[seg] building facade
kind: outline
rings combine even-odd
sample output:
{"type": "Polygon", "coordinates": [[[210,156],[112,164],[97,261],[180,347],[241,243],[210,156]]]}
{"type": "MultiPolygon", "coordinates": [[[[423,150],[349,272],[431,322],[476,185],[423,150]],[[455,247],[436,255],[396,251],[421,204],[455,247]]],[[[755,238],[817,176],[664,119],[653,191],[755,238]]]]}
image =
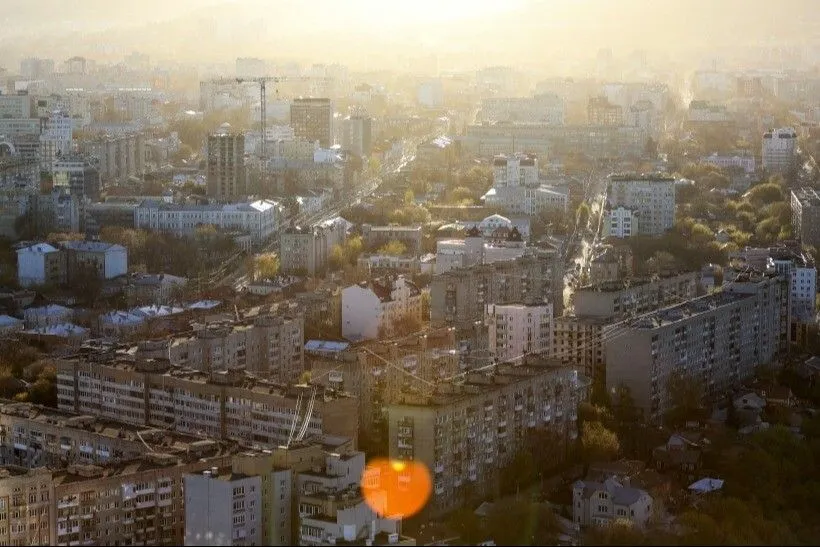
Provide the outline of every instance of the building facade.
{"type": "Polygon", "coordinates": [[[226,201],[233,201],[245,198],[247,193],[246,176],[244,161],[244,135],[231,133],[230,128],[224,126],[219,133],[209,135],[207,144],[206,183],[207,195],[215,199],[226,201]]]}
{"type": "Polygon", "coordinates": [[[327,98],[297,98],[292,101],[290,108],[290,124],[293,128],[296,137],[303,138],[310,142],[319,142],[321,148],[328,148],[333,145],[333,106],[331,100],[327,98]]]}
{"type": "Polygon", "coordinates": [[[772,173],[788,174],[796,165],[797,134],[794,128],[782,128],[780,129],[772,129],[764,133],[762,141],[762,165],[765,170],[772,173]]]}
{"type": "Polygon", "coordinates": [[[389,337],[403,328],[402,323],[406,322],[414,328],[421,325],[421,292],[417,286],[404,276],[391,277],[387,276],[347,287],[342,290],[342,336],[349,340],[358,341],[389,337]]]}
{"type": "Polygon", "coordinates": [[[815,189],[807,187],[791,190],[792,223],[794,235],[802,244],[816,246],[820,245],[820,195],[815,189]]]}
{"type": "Polygon", "coordinates": [[[601,526],[606,526],[617,520],[627,521],[637,528],[645,528],[653,514],[653,499],[649,493],[641,489],[625,486],[613,478],[609,478],[603,482],[585,481],[578,481],[573,486],[573,522],[580,527],[601,526]]]}
{"type": "Polygon", "coordinates": [[[533,305],[513,304],[500,305],[490,304],[487,306],[488,348],[492,356],[501,362],[505,362],[523,358],[526,354],[549,354],[551,350],[552,330],[552,304],[533,305]]]}
{"type": "Polygon", "coordinates": [[[174,234],[181,237],[189,237],[195,233],[198,226],[211,225],[223,230],[236,230],[248,233],[254,244],[258,245],[270,239],[279,228],[281,208],[277,201],[261,200],[250,202],[219,205],[180,205],[145,199],[134,211],[134,227],[139,228],[160,231],[174,234]]]}
{"type": "Polygon", "coordinates": [[[391,459],[406,460],[423,463],[432,473],[433,493],[424,511],[427,516],[442,515],[493,491],[498,471],[510,462],[530,434],[542,431],[552,431],[558,444],[572,442],[577,436],[577,405],[587,397],[587,382],[571,369],[563,368],[543,359],[529,358],[517,366],[501,364],[494,373],[468,373],[463,384],[440,383],[433,395],[420,397],[406,394],[402,402],[388,406],[389,424],[389,454],[391,459]]]}
{"type": "Polygon", "coordinates": [[[660,235],[674,226],[675,218],[675,181],[674,177],[657,174],[647,175],[612,175],[608,176],[607,195],[607,203],[610,210],[616,210],[622,208],[630,211],[632,215],[639,217],[637,231],[631,230],[631,234],[635,234],[655,236],[660,235]]]}

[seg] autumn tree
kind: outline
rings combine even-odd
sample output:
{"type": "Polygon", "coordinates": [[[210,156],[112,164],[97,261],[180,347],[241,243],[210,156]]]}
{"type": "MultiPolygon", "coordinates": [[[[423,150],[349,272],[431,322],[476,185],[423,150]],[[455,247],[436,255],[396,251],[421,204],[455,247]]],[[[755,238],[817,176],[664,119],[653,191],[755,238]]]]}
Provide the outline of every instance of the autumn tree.
{"type": "Polygon", "coordinates": [[[581,446],[584,459],[587,464],[600,461],[610,461],[616,458],[620,449],[620,443],[616,433],[608,429],[599,421],[587,422],[583,424],[581,434],[581,446]]]}
{"type": "Polygon", "coordinates": [[[541,503],[536,503],[523,499],[516,499],[510,502],[502,503],[495,503],[486,518],[486,533],[497,545],[555,545],[561,530],[559,521],[548,505],[541,503]]]}
{"type": "Polygon", "coordinates": [[[278,255],[272,252],[257,254],[254,258],[254,279],[270,279],[275,278],[279,271],[280,267],[280,261],[278,255]]]}
{"type": "Polygon", "coordinates": [[[704,388],[702,382],[696,378],[675,370],[667,380],[666,389],[667,396],[670,402],[665,418],[666,422],[673,427],[683,426],[688,421],[699,421],[705,418],[706,409],[703,405],[704,388]]]}
{"type": "Polygon", "coordinates": [[[407,252],[407,246],[403,242],[396,240],[392,240],[378,248],[377,253],[382,254],[393,256],[404,256],[407,252]]]}

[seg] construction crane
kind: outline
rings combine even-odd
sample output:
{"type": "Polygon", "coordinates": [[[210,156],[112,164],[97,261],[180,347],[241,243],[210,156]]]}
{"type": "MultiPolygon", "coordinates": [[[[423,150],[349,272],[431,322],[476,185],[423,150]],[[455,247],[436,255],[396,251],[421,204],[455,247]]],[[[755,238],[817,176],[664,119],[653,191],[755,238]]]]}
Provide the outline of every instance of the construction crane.
{"type": "MultiPolygon", "coordinates": [[[[332,78],[324,77],[296,76],[298,77],[278,76],[264,76],[260,77],[249,77],[221,78],[209,80],[208,83],[219,85],[225,85],[240,84],[250,82],[255,82],[259,84],[260,88],[261,140],[261,146],[260,155],[263,167],[262,168],[263,181],[267,183],[267,160],[268,160],[266,148],[266,84],[269,82],[276,84],[287,81],[323,81],[326,83],[332,80],[332,78]]],[[[278,84],[275,89],[277,97],[279,96],[278,84]]]]}

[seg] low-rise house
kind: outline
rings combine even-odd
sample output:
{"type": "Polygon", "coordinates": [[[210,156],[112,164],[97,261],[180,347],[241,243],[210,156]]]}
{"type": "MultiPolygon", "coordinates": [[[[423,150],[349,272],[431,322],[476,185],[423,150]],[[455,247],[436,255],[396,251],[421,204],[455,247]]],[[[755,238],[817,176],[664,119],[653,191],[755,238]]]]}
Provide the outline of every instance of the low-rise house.
{"type": "Polygon", "coordinates": [[[573,486],[573,522],[582,527],[602,525],[607,525],[616,520],[625,520],[631,522],[634,526],[642,528],[646,526],[653,514],[653,500],[650,494],[644,490],[624,486],[612,477],[603,482],[585,481],[577,481],[573,486]]]}
{"type": "Polygon", "coordinates": [[[0,315],[0,337],[8,337],[20,332],[24,329],[24,323],[22,320],[6,315],[0,315]]]}
{"type": "Polygon", "coordinates": [[[18,282],[22,287],[29,287],[48,284],[61,284],[65,282],[66,276],[65,256],[55,247],[47,243],[37,243],[17,250],[18,282]]]}
{"type": "Polygon", "coordinates": [[[28,308],[23,311],[24,320],[26,328],[33,328],[49,326],[67,322],[71,322],[74,313],[72,309],[56,304],[50,304],[45,306],[39,307],[28,308]]]}
{"type": "Polygon", "coordinates": [[[68,283],[80,278],[85,268],[90,268],[101,279],[112,279],[126,274],[128,269],[127,250],[122,245],[96,241],[65,241],[61,246],[66,255],[66,267],[68,283]]]}
{"type": "Polygon", "coordinates": [[[401,321],[407,319],[421,326],[421,292],[417,286],[403,276],[394,277],[389,276],[350,286],[342,290],[342,335],[345,339],[356,341],[393,336],[397,331],[401,321]]]}
{"type": "Polygon", "coordinates": [[[167,304],[178,297],[181,291],[187,283],[187,278],[162,273],[156,274],[135,273],[129,277],[126,287],[126,294],[129,304],[134,305],[146,303],[159,304],[167,304]]]}
{"type": "Polygon", "coordinates": [[[679,434],[672,434],[666,444],[656,447],[653,451],[653,461],[656,469],[674,471],[689,475],[694,473],[702,466],[702,449],[700,444],[694,442],[679,434]]]}

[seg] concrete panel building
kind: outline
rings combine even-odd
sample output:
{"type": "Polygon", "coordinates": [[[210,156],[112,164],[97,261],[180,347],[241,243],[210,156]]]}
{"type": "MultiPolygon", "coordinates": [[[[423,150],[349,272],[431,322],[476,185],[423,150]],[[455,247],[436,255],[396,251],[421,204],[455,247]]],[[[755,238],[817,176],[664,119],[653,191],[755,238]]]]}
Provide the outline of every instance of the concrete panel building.
{"type": "Polygon", "coordinates": [[[232,133],[229,125],[223,124],[219,132],[208,136],[206,174],[207,195],[218,200],[231,201],[244,198],[247,193],[247,184],[244,162],[244,135],[232,133]]]}
{"type": "Polygon", "coordinates": [[[607,205],[610,210],[616,210],[621,207],[630,211],[639,217],[637,231],[632,230],[631,235],[637,234],[654,236],[662,234],[674,226],[675,218],[675,181],[674,177],[658,174],[645,175],[623,174],[608,176],[607,195],[607,205]]]}
{"type": "Polygon", "coordinates": [[[321,148],[328,148],[334,144],[333,135],[333,106],[331,100],[327,98],[297,98],[292,101],[290,108],[290,124],[293,128],[296,137],[302,138],[310,142],[318,141],[321,148]]]}
{"type": "Polygon", "coordinates": [[[547,354],[551,351],[552,329],[552,304],[533,305],[513,304],[500,305],[491,303],[487,307],[488,347],[491,354],[501,362],[519,359],[528,354],[547,354]]]}
{"type": "Polygon", "coordinates": [[[820,195],[815,189],[807,187],[791,190],[792,227],[794,235],[802,244],[807,245],[820,246],[820,195]]]}
{"type": "Polygon", "coordinates": [[[540,431],[552,431],[557,443],[571,443],[577,436],[577,405],[587,397],[588,383],[574,371],[547,360],[530,357],[518,366],[500,365],[493,374],[468,373],[463,384],[441,383],[432,396],[405,395],[402,402],[388,406],[389,424],[389,454],[391,459],[410,460],[424,464],[433,476],[433,493],[424,511],[427,516],[438,516],[492,492],[498,471],[510,462],[529,434],[540,431]]]}
{"type": "Polygon", "coordinates": [[[262,545],[262,477],[247,475],[230,471],[222,472],[218,469],[206,470],[199,474],[189,474],[184,477],[185,506],[185,545],[243,545],[262,545]]]}

